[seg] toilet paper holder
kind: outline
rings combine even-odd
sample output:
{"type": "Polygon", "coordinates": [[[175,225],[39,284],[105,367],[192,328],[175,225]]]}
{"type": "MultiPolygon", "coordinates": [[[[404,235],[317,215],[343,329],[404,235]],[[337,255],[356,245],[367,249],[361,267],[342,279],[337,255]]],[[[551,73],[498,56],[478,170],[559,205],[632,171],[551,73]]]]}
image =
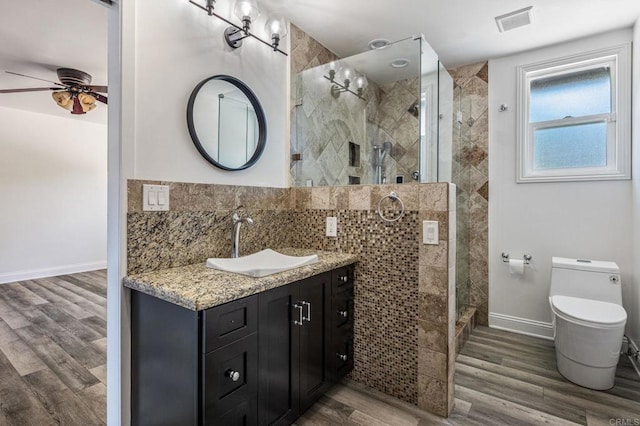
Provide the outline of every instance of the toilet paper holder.
{"type": "MultiPolygon", "coordinates": [[[[508,263],[510,258],[510,257],[509,253],[504,252],[503,251],[501,255],[503,263],[508,263]]],[[[531,260],[532,260],[532,256],[528,254],[524,254],[523,257],[524,264],[526,265],[530,264],[531,260]]]]}

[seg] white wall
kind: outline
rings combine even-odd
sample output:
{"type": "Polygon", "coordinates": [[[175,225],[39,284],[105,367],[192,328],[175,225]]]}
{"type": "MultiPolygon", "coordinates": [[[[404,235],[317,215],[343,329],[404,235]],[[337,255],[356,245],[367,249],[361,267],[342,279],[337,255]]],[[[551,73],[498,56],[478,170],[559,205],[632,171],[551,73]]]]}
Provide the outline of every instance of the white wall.
{"type": "Polygon", "coordinates": [[[633,160],[632,164],[633,186],[633,256],[634,274],[632,282],[632,296],[629,300],[629,306],[633,308],[629,319],[630,327],[630,335],[636,342],[640,342],[640,17],[634,27],[633,50],[633,91],[632,144],[632,152],[633,160]]]}
{"type": "Polygon", "coordinates": [[[65,118],[0,107],[0,209],[0,283],[104,268],[106,264],[106,241],[107,125],[83,121],[79,118],[65,118]]]}
{"type": "Polygon", "coordinates": [[[551,336],[551,315],[548,303],[548,295],[552,256],[616,261],[621,268],[624,287],[624,304],[632,317],[636,315],[632,294],[632,220],[631,181],[540,183],[516,184],[516,117],[518,110],[516,103],[516,67],[521,65],[629,42],[632,36],[631,30],[623,30],[490,61],[489,102],[490,187],[489,208],[489,297],[490,325],[533,334],[551,336]],[[526,268],[524,277],[511,276],[500,257],[501,251],[506,251],[514,258],[522,258],[524,253],[532,254],[533,260],[531,266],[526,268]],[[499,113],[498,108],[503,103],[509,105],[508,111],[499,113]]]}
{"type": "MultiPolygon", "coordinates": [[[[288,137],[289,63],[287,58],[255,40],[247,40],[239,50],[231,51],[222,39],[226,24],[185,1],[165,2],[139,0],[135,2],[114,2],[109,15],[109,85],[110,89],[109,122],[109,225],[108,332],[108,425],[130,425],[130,322],[129,293],[121,284],[126,268],[126,180],[135,178],[156,180],[285,187],[289,185],[288,164],[289,142],[288,137]],[[215,168],[201,157],[190,139],[186,122],[187,101],[193,88],[203,79],[217,74],[227,74],[240,79],[252,89],[264,108],[267,121],[267,143],[265,151],[255,166],[245,171],[227,172],[215,168]]],[[[232,2],[219,2],[215,11],[236,22],[228,10],[232,2]]],[[[255,24],[255,32],[263,35],[264,17],[255,24]]],[[[288,52],[290,43],[287,37],[280,47],[288,52]]]]}
{"type": "MultiPolygon", "coordinates": [[[[253,39],[246,40],[241,48],[231,51],[222,38],[226,24],[186,1],[164,2],[159,6],[157,1],[139,0],[136,4],[136,80],[135,178],[208,183],[219,183],[284,187],[288,186],[288,70],[288,58],[253,39]],[[202,158],[191,141],[186,124],[186,108],[189,97],[195,85],[207,77],[219,74],[227,74],[238,78],[251,87],[264,108],[267,120],[267,142],[266,149],[256,165],[244,171],[228,172],[217,169],[202,158]]],[[[237,23],[237,18],[227,11],[232,2],[217,2],[215,11],[237,23]]],[[[256,34],[263,35],[264,12],[254,26],[256,34]]],[[[289,43],[287,37],[282,44],[286,52],[289,43]]]]}

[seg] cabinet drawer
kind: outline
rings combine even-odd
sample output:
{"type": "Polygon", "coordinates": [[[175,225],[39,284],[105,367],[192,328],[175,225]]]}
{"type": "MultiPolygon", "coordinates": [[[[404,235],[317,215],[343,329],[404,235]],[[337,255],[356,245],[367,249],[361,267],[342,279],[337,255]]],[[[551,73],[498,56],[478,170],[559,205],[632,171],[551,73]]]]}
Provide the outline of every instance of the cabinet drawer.
{"type": "Polygon", "coordinates": [[[229,411],[223,414],[213,421],[205,424],[209,424],[229,426],[246,426],[257,425],[257,399],[251,399],[253,400],[243,402],[229,411]]]}
{"type": "Polygon", "coordinates": [[[210,424],[218,418],[243,402],[257,397],[257,334],[253,334],[243,339],[205,355],[204,360],[203,383],[205,411],[205,423],[210,424]]]}
{"type": "Polygon", "coordinates": [[[354,313],[354,309],[353,286],[350,284],[341,288],[333,298],[332,301],[331,324],[332,328],[341,327],[349,323],[353,324],[354,313]]]}
{"type": "Polygon", "coordinates": [[[353,340],[350,338],[345,338],[343,341],[335,342],[332,346],[332,372],[333,380],[336,382],[345,377],[353,368],[353,340]]]}
{"type": "Polygon", "coordinates": [[[353,285],[354,279],[354,266],[352,265],[339,268],[332,271],[332,295],[335,295],[335,292],[345,285],[353,285]]]}
{"type": "Polygon", "coordinates": [[[257,331],[257,294],[249,297],[241,299],[219,306],[204,311],[203,320],[203,351],[207,353],[221,347],[229,344],[257,331]]]}

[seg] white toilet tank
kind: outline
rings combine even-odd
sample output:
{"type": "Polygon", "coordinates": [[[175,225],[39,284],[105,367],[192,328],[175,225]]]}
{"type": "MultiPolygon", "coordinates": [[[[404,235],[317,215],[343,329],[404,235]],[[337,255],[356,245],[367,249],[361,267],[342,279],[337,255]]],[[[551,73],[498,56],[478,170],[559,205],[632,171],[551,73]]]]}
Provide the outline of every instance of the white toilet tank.
{"type": "Polygon", "coordinates": [[[552,257],[550,296],[561,295],[602,301],[622,305],[622,299],[620,271],[616,263],[607,261],[600,261],[581,259],[573,259],[557,257],[552,257]]]}

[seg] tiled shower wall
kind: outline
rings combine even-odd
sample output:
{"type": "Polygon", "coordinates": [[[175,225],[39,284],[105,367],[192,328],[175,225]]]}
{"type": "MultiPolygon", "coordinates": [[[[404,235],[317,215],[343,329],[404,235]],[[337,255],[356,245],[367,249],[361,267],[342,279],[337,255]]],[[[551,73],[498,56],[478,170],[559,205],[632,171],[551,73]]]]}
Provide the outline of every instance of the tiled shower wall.
{"type": "MultiPolygon", "coordinates": [[[[454,80],[454,92],[459,97],[454,104],[454,116],[459,105],[462,113],[462,122],[460,126],[461,139],[456,142],[454,137],[452,179],[458,186],[458,209],[469,209],[461,213],[460,217],[467,217],[465,227],[457,230],[468,243],[468,276],[459,277],[463,280],[468,278],[469,286],[469,304],[477,309],[477,322],[482,325],[488,325],[488,200],[489,196],[488,167],[489,156],[488,149],[488,80],[489,70],[487,61],[447,70],[454,80]]],[[[458,129],[458,125],[454,122],[454,128],[458,129]]],[[[460,260],[465,256],[458,256],[460,260]]]]}
{"type": "MultiPolygon", "coordinates": [[[[287,189],[158,182],[128,181],[128,274],[150,270],[203,262],[207,257],[228,256],[231,244],[231,208],[243,204],[255,223],[243,229],[240,251],[248,254],[266,248],[296,247],[353,253],[359,256],[355,294],[355,353],[352,379],[443,416],[448,415],[453,407],[453,376],[455,357],[455,290],[451,268],[456,267],[448,260],[455,251],[455,202],[450,203],[450,184],[419,184],[302,188],[287,189]],[[141,212],[143,183],[170,185],[170,212],[141,212]],[[394,190],[405,203],[405,216],[393,223],[383,222],[376,211],[380,198],[394,190]],[[421,220],[439,220],[439,245],[422,245],[421,220]],[[338,217],[338,238],[324,236],[326,216],[338,217]]],[[[396,205],[387,200],[382,203],[385,215],[397,214],[396,205]]]]}
{"type": "Polygon", "coordinates": [[[335,99],[330,92],[331,84],[324,77],[328,72],[320,66],[338,58],[303,31],[292,25],[291,76],[291,152],[293,160],[291,164],[291,179],[293,186],[306,186],[307,180],[312,180],[315,186],[349,185],[349,176],[356,177],[363,183],[372,183],[374,179],[374,145],[389,141],[393,143],[393,148],[385,163],[383,172],[388,182],[395,182],[395,175],[404,175],[405,182],[409,182],[414,171],[418,170],[419,132],[418,118],[408,111],[418,100],[418,77],[379,85],[371,80],[363,95],[365,101],[345,92],[335,99]],[[349,165],[349,141],[357,146],[360,152],[357,165],[349,165]]]}

